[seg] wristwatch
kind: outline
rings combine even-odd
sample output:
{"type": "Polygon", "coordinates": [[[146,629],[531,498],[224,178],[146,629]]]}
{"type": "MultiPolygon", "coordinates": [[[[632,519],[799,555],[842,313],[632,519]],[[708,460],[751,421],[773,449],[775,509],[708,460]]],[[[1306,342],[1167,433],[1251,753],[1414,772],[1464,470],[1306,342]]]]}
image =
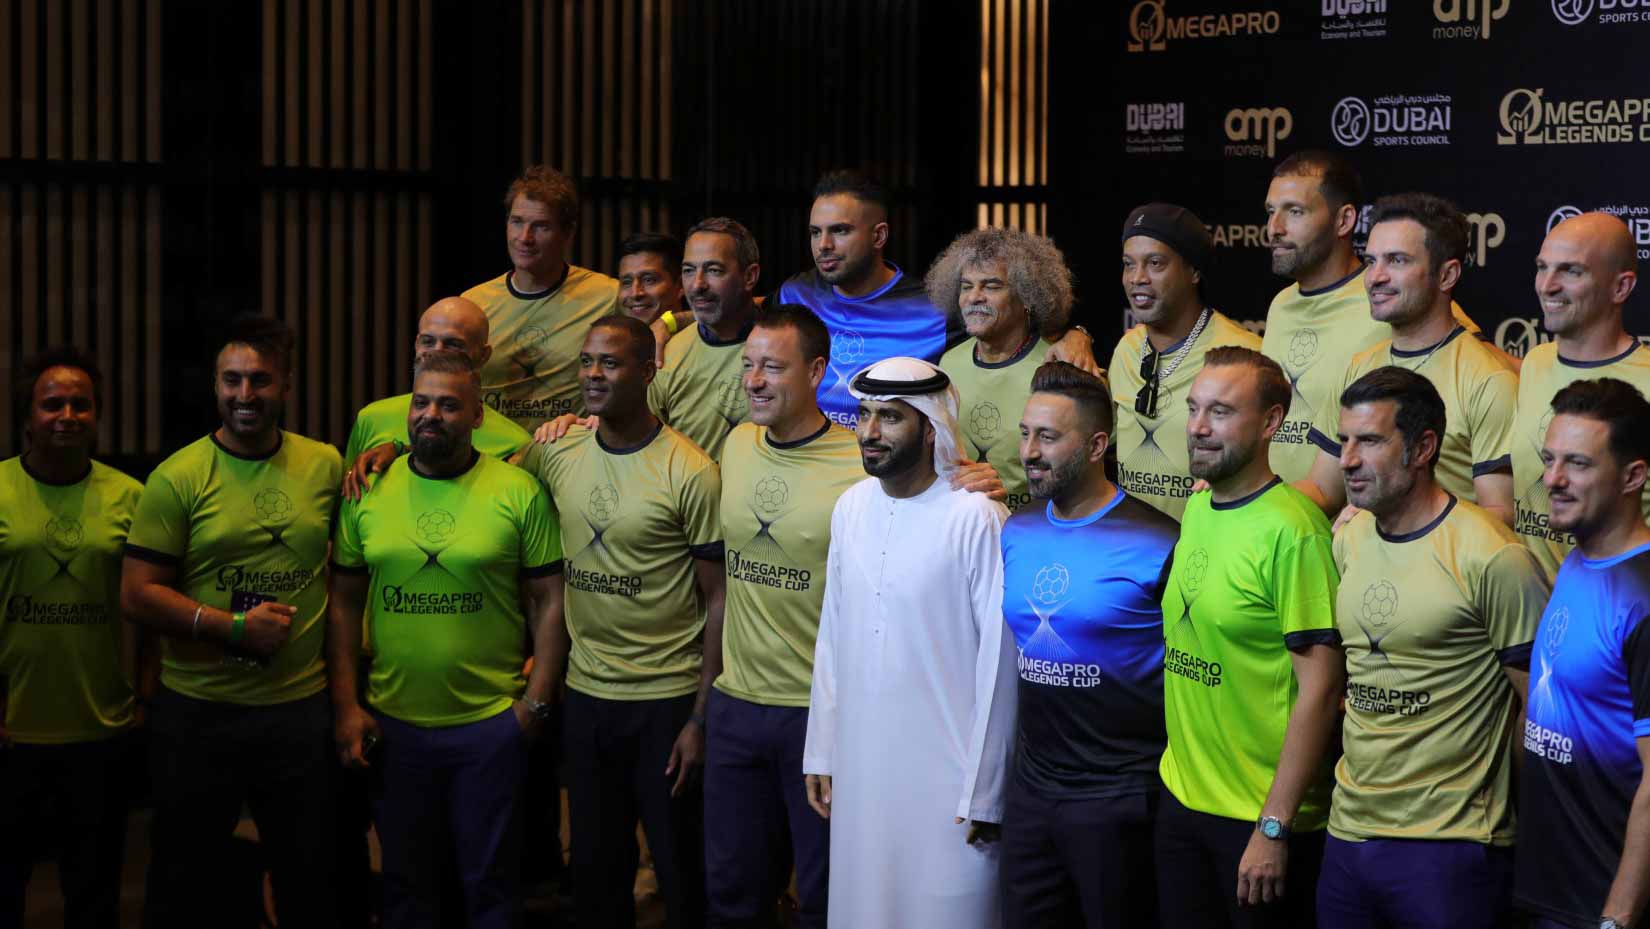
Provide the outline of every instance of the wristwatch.
{"type": "Polygon", "coordinates": [[[548,720],[553,709],[553,703],[537,701],[524,694],[521,699],[535,722],[544,722],[548,720]]]}
{"type": "Polygon", "coordinates": [[[1619,923],[1612,918],[1607,917],[1603,917],[1599,925],[1599,929],[1627,929],[1627,927],[1619,923]]]}
{"type": "Polygon", "coordinates": [[[1290,834],[1290,830],[1279,817],[1262,815],[1257,822],[1257,828],[1264,837],[1270,840],[1280,841],[1287,840],[1290,834]]]}

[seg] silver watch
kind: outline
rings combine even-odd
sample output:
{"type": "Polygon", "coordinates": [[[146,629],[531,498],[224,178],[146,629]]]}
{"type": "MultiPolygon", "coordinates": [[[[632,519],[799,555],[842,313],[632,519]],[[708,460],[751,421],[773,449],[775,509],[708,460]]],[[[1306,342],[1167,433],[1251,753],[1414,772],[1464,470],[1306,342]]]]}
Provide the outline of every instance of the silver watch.
{"type": "Polygon", "coordinates": [[[1602,917],[1599,925],[1599,929],[1627,929],[1627,927],[1619,923],[1612,918],[1606,917],[1602,917]]]}
{"type": "Polygon", "coordinates": [[[535,722],[547,722],[553,709],[553,704],[549,702],[543,702],[537,701],[524,694],[520,699],[528,709],[535,722]]]}

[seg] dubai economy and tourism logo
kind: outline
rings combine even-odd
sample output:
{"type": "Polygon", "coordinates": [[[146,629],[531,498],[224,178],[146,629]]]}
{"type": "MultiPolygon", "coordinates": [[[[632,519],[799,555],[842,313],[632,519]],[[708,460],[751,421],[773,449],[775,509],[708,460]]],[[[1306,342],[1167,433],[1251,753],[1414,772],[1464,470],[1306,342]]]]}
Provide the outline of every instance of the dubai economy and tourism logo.
{"type": "Polygon", "coordinates": [[[1165,51],[1169,40],[1210,39],[1276,34],[1281,28],[1281,14],[1271,10],[1186,15],[1171,17],[1166,12],[1167,0],[1139,0],[1131,10],[1128,18],[1126,47],[1129,52],[1165,51]]]}
{"type": "Polygon", "coordinates": [[[1343,97],[1332,108],[1330,120],[1331,132],[1338,143],[1346,147],[1356,147],[1368,141],[1375,147],[1440,146],[1450,144],[1453,116],[1451,95],[1436,93],[1424,95],[1386,95],[1373,98],[1371,102],[1356,96],[1343,97]]]}
{"type": "Polygon", "coordinates": [[[1386,17],[1388,0],[1322,0],[1322,16],[1319,38],[1325,40],[1380,38],[1388,34],[1386,17]]]}
{"type": "Polygon", "coordinates": [[[1125,106],[1125,124],[1124,149],[1126,154],[1171,154],[1185,152],[1185,130],[1186,106],[1184,102],[1152,102],[1148,103],[1130,103],[1125,106]]]}

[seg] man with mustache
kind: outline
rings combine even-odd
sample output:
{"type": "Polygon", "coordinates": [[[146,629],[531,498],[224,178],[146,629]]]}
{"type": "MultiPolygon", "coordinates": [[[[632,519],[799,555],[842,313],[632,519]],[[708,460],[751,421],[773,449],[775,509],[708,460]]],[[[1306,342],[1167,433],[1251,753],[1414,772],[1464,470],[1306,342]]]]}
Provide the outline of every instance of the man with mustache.
{"type": "MultiPolygon", "coordinates": [[[[1491,511],[1510,526],[1514,521],[1509,447],[1519,377],[1494,350],[1469,334],[1453,315],[1451,295],[1461,276],[1467,253],[1469,224],[1455,205],[1428,193],[1387,196],[1376,202],[1368,244],[1371,262],[1364,275],[1373,318],[1392,326],[1392,338],[1354,355],[1343,377],[1343,387],[1370,370],[1392,364],[1424,375],[1436,386],[1446,406],[1446,431],[1440,443],[1438,478],[1443,490],[1491,511]]],[[[1347,501],[1339,464],[1338,405],[1326,404],[1318,408],[1308,438],[1319,450],[1307,478],[1294,483],[1331,515],[1338,513],[1347,501]]]]}
{"type": "Polygon", "coordinates": [[[1184,207],[1153,202],[1133,209],[1122,227],[1122,283],[1131,316],[1139,323],[1125,333],[1114,351],[1108,368],[1114,397],[1119,484],[1124,491],[1179,520],[1194,485],[1185,453],[1186,392],[1202,367],[1205,353],[1214,347],[1231,345],[1259,349],[1260,339],[1202,301],[1201,286],[1214,244],[1205,224],[1184,207]]]}
{"type": "Polygon", "coordinates": [[[1650,403],[1630,384],[1611,378],[1574,382],[1556,394],[1542,452],[1553,526],[1578,540],[1561,565],[1536,637],[1524,731],[1515,898],[1532,916],[1531,929],[1594,927],[1617,929],[1641,925],[1650,892],[1650,643],[1645,638],[1650,610],[1650,533],[1640,509],[1650,462],[1650,403]]]}
{"type": "Polygon", "coordinates": [[[1440,440],[1446,429],[1444,402],[1432,384],[1418,373],[1391,366],[1375,369],[1352,383],[1340,396],[1340,462],[1350,503],[1360,509],[1334,537],[1335,564],[1341,574],[1336,613],[1347,666],[1346,713],[1318,897],[1318,923],[1348,929],[1424,926],[1494,929],[1508,924],[1515,830],[1512,790],[1515,728],[1527,686],[1531,643],[1549,592],[1545,577],[1527,549],[1497,517],[1441,488],[1434,477],[1440,440]]]}
{"type": "Polygon", "coordinates": [[[860,451],[868,477],[842,494],[833,511],[824,604],[817,635],[803,766],[810,805],[831,823],[829,926],[861,929],[986,929],[1001,921],[996,842],[1012,748],[1015,696],[1012,640],[1003,623],[1000,529],[1007,510],[983,496],[954,489],[942,477],[958,462],[957,397],[944,371],[918,358],[892,358],[862,369],[852,378],[860,451]]]}
{"type": "MultiPolygon", "coordinates": [[[[1562,388],[1579,379],[1613,378],[1633,385],[1642,392],[1650,392],[1650,350],[1623,328],[1624,305],[1636,287],[1639,258],[1636,244],[1624,221],[1614,216],[1596,212],[1565,219],[1548,233],[1536,258],[1535,288],[1541,303],[1543,326],[1555,339],[1530,349],[1521,372],[1511,448],[1517,515],[1514,527],[1551,578],[1575,543],[1574,535],[1552,525],[1540,451],[1551,416],[1551,399],[1562,388]]],[[[1643,515],[1650,519],[1650,495],[1644,495],[1643,515]]]]}
{"type": "Polygon", "coordinates": [[[577,378],[577,355],[587,328],[597,319],[615,312],[618,305],[618,282],[604,274],[568,264],[564,255],[577,234],[580,211],[579,195],[572,181],[553,167],[533,165],[512,183],[503,200],[507,211],[506,240],[512,268],[500,276],[466,290],[461,296],[479,306],[488,317],[494,351],[481,368],[483,399],[487,405],[527,430],[565,413],[583,413],[577,378]]]}
{"type": "MultiPolygon", "coordinates": [[[[831,334],[833,355],[820,389],[820,406],[831,419],[852,428],[859,405],[849,390],[849,375],[863,365],[896,356],[918,357],[936,364],[946,350],[962,342],[966,334],[956,307],[931,304],[922,281],[883,258],[891,237],[890,198],[881,183],[856,171],[830,171],[817,179],[807,226],[814,266],[782,283],[772,300],[806,305],[825,322],[831,334]]],[[[1098,374],[1089,334],[1063,318],[1050,321],[1051,337],[1045,351],[1049,360],[1065,360],[1098,374]]]]}
{"type": "MultiPolygon", "coordinates": [[[[660,421],[646,406],[655,350],[648,326],[629,316],[609,316],[591,326],[579,356],[583,401],[599,422],[594,429],[576,425],[555,445],[534,445],[522,465],[548,488],[560,517],[563,549],[567,554],[565,606],[550,617],[554,636],[570,645],[563,724],[578,925],[622,928],[634,925],[635,831],[638,817],[644,827],[671,929],[699,926],[704,921],[703,809],[698,777],[704,756],[706,700],[722,665],[721,633],[724,589],[723,547],[718,512],[720,485],[716,464],[695,443],[660,421]]],[[[556,665],[553,686],[560,687],[562,668],[556,665]]]]}
{"type": "Polygon", "coordinates": [[[441,891],[452,883],[433,863],[452,860],[460,877],[468,926],[511,927],[520,919],[521,795],[528,751],[525,735],[548,717],[555,697],[551,672],[564,658],[547,616],[559,607],[561,551],[546,498],[530,475],[474,448],[470,438],[484,416],[474,364],[468,354],[435,350],[419,356],[407,424],[413,452],[390,466],[366,497],[343,506],[335,535],[328,647],[337,754],[348,767],[379,766],[383,785],[374,816],[383,849],[386,927],[434,927],[442,910],[441,891]],[[355,675],[364,613],[369,616],[374,653],[366,696],[371,715],[360,706],[355,675]],[[532,641],[533,674],[524,680],[525,642],[532,641]],[[370,744],[382,739],[383,755],[372,755],[370,744]]]}
{"type": "Polygon", "coordinates": [[[1172,519],[1121,491],[1106,478],[1104,463],[1113,423],[1111,398],[1102,380],[1061,362],[1036,368],[1017,432],[1032,498],[1046,503],[1013,514],[1003,529],[1004,615],[1019,651],[1018,738],[1003,823],[1001,881],[1006,929],[1070,926],[1109,929],[1157,925],[1151,838],[1159,791],[1158,765],[1164,748],[1162,592],[1179,527],[1172,519]]]}
{"type": "Polygon", "coordinates": [[[274,882],[276,912],[283,925],[334,926],[334,823],[332,741],[324,655],[328,537],[343,467],[334,447],[281,430],[280,421],[294,377],[294,335],[277,319],[248,315],[234,320],[214,365],[213,384],[222,425],[166,459],[151,473],[134,516],[123,566],[121,604],[128,619],[163,637],[162,679],[150,712],[152,779],[155,807],[145,924],[170,927],[216,927],[232,906],[223,896],[235,883],[225,872],[232,832],[243,805],[249,805],[274,882]]]}
{"type": "Polygon", "coordinates": [[[23,926],[29,876],[51,836],[60,878],[64,924],[73,927],[118,925],[120,887],[134,746],[128,734],[141,717],[134,691],[143,663],[136,626],[121,621],[118,596],[121,555],[142,488],[134,479],[91,458],[107,396],[102,375],[92,359],[77,349],[62,347],[45,351],[24,364],[14,395],[28,441],[23,454],[0,462],[0,799],[0,926],[23,926]]]}
{"type": "Polygon", "coordinates": [[[1163,781],[1155,843],[1161,925],[1201,929],[1311,929],[1331,783],[1324,763],[1338,717],[1345,672],[1333,612],[1337,585],[1328,520],[1310,501],[1270,470],[1267,444],[1288,413],[1290,386],[1278,364],[1253,349],[1225,345],[1209,352],[1187,395],[1186,440],[1192,476],[1208,482],[1210,492],[1194,494],[1187,506],[1162,604],[1165,629],[1164,697],[1167,746],[1159,769],[1163,781]]]}

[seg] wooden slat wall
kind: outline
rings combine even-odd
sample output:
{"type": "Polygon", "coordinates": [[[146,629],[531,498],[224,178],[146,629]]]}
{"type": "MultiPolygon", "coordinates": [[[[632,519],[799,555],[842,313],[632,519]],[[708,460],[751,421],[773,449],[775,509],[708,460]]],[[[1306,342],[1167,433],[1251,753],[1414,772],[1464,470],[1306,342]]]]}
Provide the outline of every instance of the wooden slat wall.
{"type": "Polygon", "coordinates": [[[358,408],[372,400],[408,390],[416,316],[432,301],[431,266],[433,199],[427,182],[432,166],[432,0],[263,0],[261,162],[269,178],[261,194],[260,262],[261,312],[285,319],[299,334],[299,373],[287,427],[342,445],[358,408]]]}
{"type": "Polygon", "coordinates": [[[59,164],[77,180],[0,182],[0,376],[8,401],[0,405],[0,457],[20,451],[21,436],[11,395],[12,383],[25,357],[48,345],[70,342],[93,354],[105,372],[106,386],[98,446],[103,453],[159,453],[163,411],[158,389],[161,359],[161,199],[159,185],[145,178],[145,170],[162,162],[161,125],[162,0],[0,0],[0,162],[36,166],[59,164]]]}
{"type": "Polygon", "coordinates": [[[1051,0],[980,0],[981,32],[981,69],[978,182],[981,189],[976,219],[980,226],[1011,226],[1042,234],[1047,231],[1048,143],[1048,37],[1051,0]]]}
{"type": "Polygon", "coordinates": [[[572,262],[611,274],[616,273],[618,245],[626,235],[640,231],[674,231],[668,193],[672,188],[672,0],[521,0],[522,124],[521,165],[548,164],[576,179],[580,187],[582,203],[579,233],[570,254],[572,262]]]}

